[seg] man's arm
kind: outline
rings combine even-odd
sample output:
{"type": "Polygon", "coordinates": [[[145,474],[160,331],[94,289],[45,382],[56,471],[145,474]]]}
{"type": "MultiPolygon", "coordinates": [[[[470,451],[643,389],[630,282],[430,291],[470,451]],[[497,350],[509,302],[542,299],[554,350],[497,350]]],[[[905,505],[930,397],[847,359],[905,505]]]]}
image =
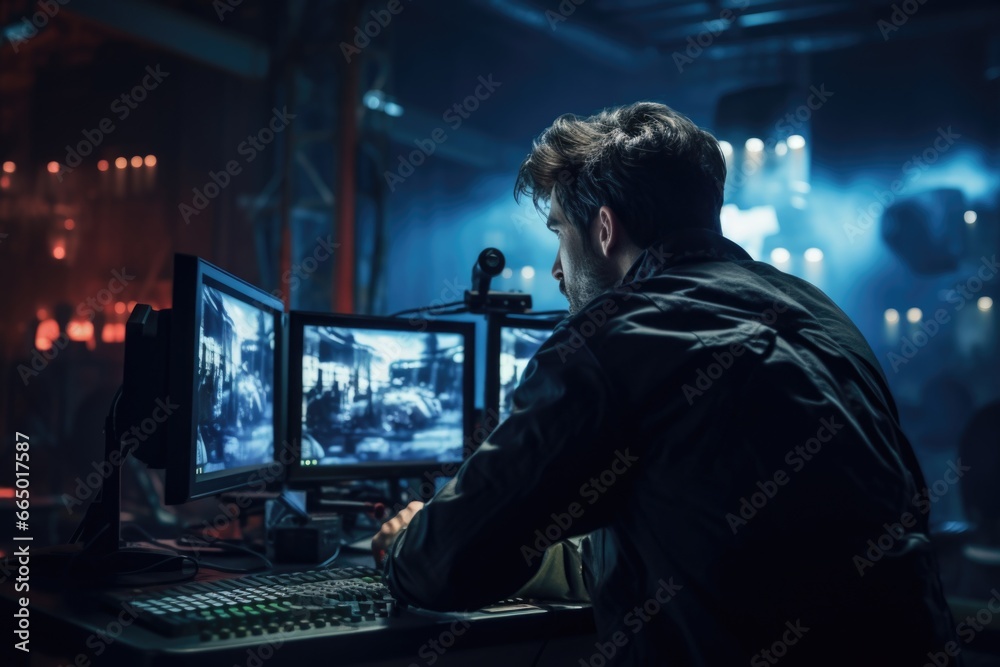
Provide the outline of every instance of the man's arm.
{"type": "Polygon", "coordinates": [[[528,365],[523,381],[514,394],[514,412],[463,465],[456,476],[420,511],[411,515],[388,549],[386,568],[387,583],[398,599],[419,607],[447,610],[476,608],[513,594],[538,571],[546,546],[604,524],[623,484],[605,488],[599,480],[601,472],[613,469],[626,474],[634,457],[620,431],[621,405],[605,374],[587,346],[570,346],[568,327],[560,326],[528,365]]]}
{"type": "Polygon", "coordinates": [[[579,542],[581,537],[557,542],[546,550],[538,570],[532,578],[515,593],[513,597],[532,598],[539,600],[573,602],[589,602],[590,598],[584,581],[583,572],[582,555],[579,542]]]}

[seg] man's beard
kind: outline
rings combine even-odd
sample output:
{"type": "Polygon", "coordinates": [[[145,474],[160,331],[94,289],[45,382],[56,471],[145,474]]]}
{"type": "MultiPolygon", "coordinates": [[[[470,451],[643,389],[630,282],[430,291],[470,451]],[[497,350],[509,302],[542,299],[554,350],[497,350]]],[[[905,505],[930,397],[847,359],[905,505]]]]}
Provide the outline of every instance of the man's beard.
{"type": "Polygon", "coordinates": [[[566,281],[560,284],[560,291],[568,298],[570,315],[580,311],[591,301],[597,297],[611,290],[619,281],[619,276],[610,262],[602,262],[594,252],[584,249],[574,263],[574,276],[572,282],[566,281]]]}

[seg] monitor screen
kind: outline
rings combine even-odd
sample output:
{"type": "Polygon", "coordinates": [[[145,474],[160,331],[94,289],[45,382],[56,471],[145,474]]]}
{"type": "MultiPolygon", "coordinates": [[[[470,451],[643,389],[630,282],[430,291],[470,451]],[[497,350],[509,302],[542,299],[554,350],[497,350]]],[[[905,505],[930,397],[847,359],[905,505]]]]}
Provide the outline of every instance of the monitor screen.
{"type": "Polygon", "coordinates": [[[202,284],[202,310],[198,338],[196,394],[197,424],[196,479],[207,480],[232,472],[268,464],[274,460],[275,336],[275,319],[272,314],[237,298],[209,280],[202,284]]]}
{"type": "Polygon", "coordinates": [[[310,476],[355,476],[376,470],[404,472],[418,468],[429,469],[448,463],[461,463],[470,422],[474,324],[455,322],[434,322],[424,331],[404,321],[385,318],[342,316],[292,316],[292,419],[299,429],[292,439],[299,442],[300,470],[310,476]]]}
{"type": "Polygon", "coordinates": [[[282,301],[195,256],[176,255],[173,302],[171,313],[170,395],[178,410],[167,424],[170,434],[165,497],[169,503],[181,503],[196,498],[244,488],[262,490],[268,481],[281,481],[276,446],[284,438],[285,368],[287,350],[283,348],[285,322],[282,301]]]}
{"type": "Polygon", "coordinates": [[[515,389],[521,381],[528,363],[544,342],[548,339],[559,320],[550,318],[508,315],[491,318],[487,336],[486,411],[482,422],[492,428],[507,418],[511,411],[512,397],[515,389]]]}
{"type": "Polygon", "coordinates": [[[499,406],[498,410],[500,422],[506,418],[511,410],[511,402],[513,391],[520,382],[527,364],[541,346],[551,335],[551,329],[536,329],[517,326],[509,327],[504,326],[500,331],[499,379],[499,406]]]}

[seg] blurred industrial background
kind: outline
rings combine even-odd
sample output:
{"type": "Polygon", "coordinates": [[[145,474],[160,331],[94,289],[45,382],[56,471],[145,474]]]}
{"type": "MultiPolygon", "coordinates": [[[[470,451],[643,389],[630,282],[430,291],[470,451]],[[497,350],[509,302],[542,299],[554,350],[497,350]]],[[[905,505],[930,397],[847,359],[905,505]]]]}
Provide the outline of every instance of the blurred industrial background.
{"type": "MultiPolygon", "coordinates": [[[[6,461],[17,429],[28,432],[41,462],[33,478],[58,494],[100,456],[102,417],[121,376],[125,319],[135,302],[169,308],[173,252],[194,253],[278,294],[294,309],[381,314],[460,299],[479,250],[492,245],[505,252],[509,266],[493,288],[530,292],[539,311],[566,306],[550,273],[557,244],[530,203],[516,204],[512,195],[515,171],[536,136],[558,116],[647,99],[668,103],[725,142],[730,171],[723,220],[725,232],[759,259],[818,284],[856,321],[882,362],[929,483],[943,478],[971,416],[1000,397],[996,305],[1000,128],[1000,6],[989,0],[832,0],[810,3],[787,0],[374,0],[129,0],[6,0],[0,7],[0,255],[2,293],[0,422],[6,461]]],[[[932,521],[941,531],[961,533],[969,522],[960,491],[932,486],[932,521]]],[[[997,446],[995,415],[978,442],[997,446]]]]}

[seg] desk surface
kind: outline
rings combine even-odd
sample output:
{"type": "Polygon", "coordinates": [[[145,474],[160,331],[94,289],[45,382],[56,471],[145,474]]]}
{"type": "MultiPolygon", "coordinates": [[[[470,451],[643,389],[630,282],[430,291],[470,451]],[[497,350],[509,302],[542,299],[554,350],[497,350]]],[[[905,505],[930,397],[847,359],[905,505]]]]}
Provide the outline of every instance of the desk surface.
{"type": "MultiPolygon", "coordinates": [[[[0,653],[0,664],[28,664],[44,667],[126,665],[161,667],[180,665],[187,667],[267,667],[327,665],[351,665],[369,667],[531,666],[548,667],[576,666],[594,651],[594,620],[589,606],[534,603],[534,608],[507,613],[474,613],[444,614],[408,608],[395,615],[358,628],[307,629],[261,637],[236,638],[203,642],[194,637],[168,638],[133,622],[126,608],[102,603],[99,592],[45,588],[33,573],[29,595],[31,656],[13,650],[10,630],[0,653]]],[[[963,647],[969,665],[1000,665],[1000,621],[993,617],[971,646],[963,647]],[[970,650],[983,653],[978,661],[971,660],[970,650]]],[[[14,591],[14,577],[0,584],[0,616],[5,617],[4,628],[11,628],[18,598],[26,594],[14,591]]],[[[957,623],[982,611],[984,604],[980,600],[949,599],[957,623]]],[[[370,555],[349,552],[337,560],[338,567],[370,565],[370,555]]],[[[194,581],[231,578],[235,576],[204,569],[194,581]]],[[[302,571],[310,566],[283,565],[278,571],[302,571]]],[[[157,586],[142,590],[153,592],[170,586],[157,586]]]]}
{"type": "MultiPolygon", "coordinates": [[[[253,667],[289,665],[428,665],[474,664],[478,667],[493,665],[577,665],[579,656],[591,654],[595,640],[593,616],[588,605],[534,603],[529,610],[444,614],[410,608],[358,628],[312,628],[256,637],[219,639],[204,643],[196,637],[167,638],[136,623],[125,605],[118,608],[102,599],[99,591],[52,589],[33,577],[29,593],[31,665],[132,665],[202,667],[226,665],[253,667]]],[[[0,614],[9,620],[19,598],[10,579],[0,587],[0,614]]],[[[369,565],[370,557],[344,555],[337,566],[369,565]]],[[[204,569],[194,581],[233,577],[204,569]]],[[[15,650],[15,664],[29,664],[15,650]]],[[[284,571],[308,570],[308,566],[285,567],[284,571]]],[[[143,591],[154,592],[169,586],[155,586],[143,591]]]]}

